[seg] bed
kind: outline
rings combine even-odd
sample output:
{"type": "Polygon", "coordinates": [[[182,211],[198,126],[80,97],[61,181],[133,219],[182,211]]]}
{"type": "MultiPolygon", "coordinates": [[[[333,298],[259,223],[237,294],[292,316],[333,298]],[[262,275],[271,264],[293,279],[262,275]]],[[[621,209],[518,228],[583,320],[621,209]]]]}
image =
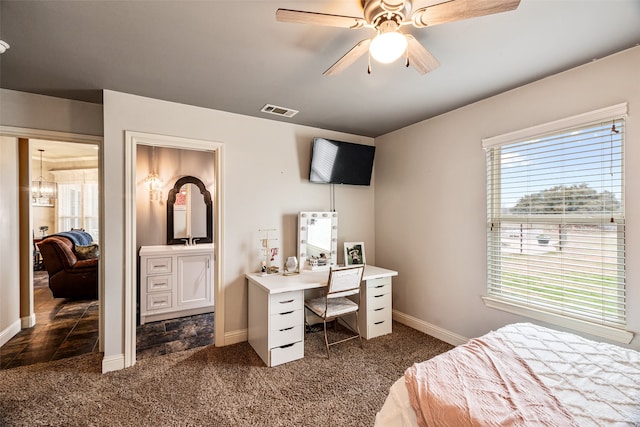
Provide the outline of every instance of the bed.
{"type": "Polygon", "coordinates": [[[393,384],[383,406],[376,416],[375,425],[380,427],[397,426],[533,426],[640,426],[640,352],[609,344],[588,340],[574,334],[558,331],[528,323],[516,323],[501,328],[426,361],[414,364],[393,384]]]}

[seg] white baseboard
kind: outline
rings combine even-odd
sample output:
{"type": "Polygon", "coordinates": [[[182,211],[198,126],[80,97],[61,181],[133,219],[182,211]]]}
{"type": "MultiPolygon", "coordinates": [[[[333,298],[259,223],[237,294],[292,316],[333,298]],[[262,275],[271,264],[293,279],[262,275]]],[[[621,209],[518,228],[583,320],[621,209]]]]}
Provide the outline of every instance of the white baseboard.
{"type": "Polygon", "coordinates": [[[432,336],[455,346],[463,344],[467,342],[469,339],[459,335],[434,325],[393,309],[392,314],[393,320],[424,333],[432,336]]]}
{"type": "Polygon", "coordinates": [[[107,356],[103,357],[102,366],[102,373],[105,373],[113,371],[120,370],[125,368],[125,359],[124,354],[117,354],[119,355],[107,356]]]}
{"type": "MultiPolygon", "coordinates": [[[[102,373],[105,373],[113,371],[120,370],[125,368],[125,358],[123,353],[118,355],[104,357],[102,363],[102,373]]],[[[246,328],[241,330],[234,331],[225,334],[224,343],[225,346],[247,341],[248,341],[248,332],[246,328]]]]}
{"type": "Polygon", "coordinates": [[[18,319],[10,325],[4,330],[0,331],[0,346],[3,346],[5,344],[21,330],[21,321],[22,320],[18,319]]]}
{"type": "MultiPolygon", "coordinates": [[[[395,310],[393,310],[393,320],[453,345],[458,345],[466,343],[468,339],[436,326],[429,323],[395,310]]],[[[103,358],[102,369],[102,373],[106,373],[112,371],[124,369],[124,355],[122,354],[103,358]]],[[[248,329],[242,329],[226,333],[224,337],[224,345],[226,346],[248,341],[248,329]]]]}
{"type": "Polygon", "coordinates": [[[230,345],[248,341],[248,329],[242,329],[234,331],[225,333],[224,338],[224,345],[230,345]]]}
{"type": "Polygon", "coordinates": [[[34,327],[36,324],[36,318],[35,313],[33,313],[29,316],[21,318],[21,326],[23,329],[28,328],[34,327]]]}

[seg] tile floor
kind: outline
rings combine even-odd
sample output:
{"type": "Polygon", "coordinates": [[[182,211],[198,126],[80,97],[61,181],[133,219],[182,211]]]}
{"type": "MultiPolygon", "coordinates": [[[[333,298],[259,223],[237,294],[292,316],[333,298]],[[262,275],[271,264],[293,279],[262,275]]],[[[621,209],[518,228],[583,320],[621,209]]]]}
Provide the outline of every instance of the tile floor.
{"type": "Polygon", "coordinates": [[[192,348],[204,346],[213,344],[214,340],[213,320],[213,313],[208,313],[180,318],[148,323],[137,327],[137,342],[136,347],[138,360],[148,357],[167,354],[192,348]]]}
{"type": "MultiPolygon", "coordinates": [[[[34,276],[34,310],[36,314],[36,326],[21,331],[0,348],[0,369],[7,369],[20,366],[61,359],[91,352],[98,351],[98,323],[99,301],[74,301],[63,299],[54,299],[48,287],[48,279],[45,271],[35,271],[34,276]]],[[[149,323],[137,328],[137,359],[213,344],[213,313],[149,323]]]]}

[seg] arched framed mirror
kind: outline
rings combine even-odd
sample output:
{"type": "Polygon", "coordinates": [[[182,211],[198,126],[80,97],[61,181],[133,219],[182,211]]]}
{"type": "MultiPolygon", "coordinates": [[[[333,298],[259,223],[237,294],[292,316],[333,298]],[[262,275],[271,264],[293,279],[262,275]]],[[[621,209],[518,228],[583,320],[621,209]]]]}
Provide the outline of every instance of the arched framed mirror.
{"type": "Polygon", "coordinates": [[[173,188],[169,191],[167,203],[167,245],[184,244],[187,240],[192,239],[199,243],[213,243],[212,199],[211,195],[201,180],[192,176],[186,176],[177,180],[173,188]]]}

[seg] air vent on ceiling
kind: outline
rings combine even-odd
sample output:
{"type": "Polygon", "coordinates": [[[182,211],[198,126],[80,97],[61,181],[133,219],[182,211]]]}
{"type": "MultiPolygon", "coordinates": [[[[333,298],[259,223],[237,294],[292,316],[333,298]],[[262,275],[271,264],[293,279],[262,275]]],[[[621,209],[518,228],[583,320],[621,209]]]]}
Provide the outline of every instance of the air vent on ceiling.
{"type": "Polygon", "coordinates": [[[276,106],[271,104],[266,104],[261,110],[261,112],[277,115],[285,117],[290,118],[296,115],[299,111],[283,107],[276,106]]]}

